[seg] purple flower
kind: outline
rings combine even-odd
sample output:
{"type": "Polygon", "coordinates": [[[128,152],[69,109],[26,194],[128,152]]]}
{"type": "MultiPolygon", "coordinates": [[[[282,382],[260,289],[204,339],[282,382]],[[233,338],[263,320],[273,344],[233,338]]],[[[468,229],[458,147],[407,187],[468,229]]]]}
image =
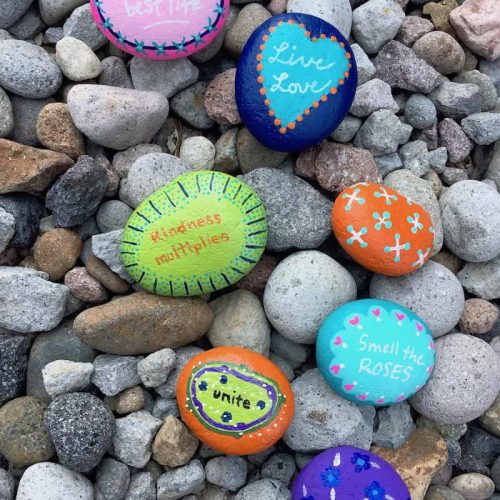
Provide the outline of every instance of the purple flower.
{"type": "Polygon", "coordinates": [[[373,481],[369,486],[365,488],[364,492],[366,497],[370,500],[384,500],[385,496],[385,490],[380,484],[378,481],[373,481]]]}
{"type": "Polygon", "coordinates": [[[355,471],[359,473],[363,471],[364,470],[369,470],[370,468],[370,460],[368,455],[364,455],[360,453],[356,452],[355,452],[351,458],[351,463],[355,465],[355,471]]]}
{"type": "Polygon", "coordinates": [[[322,479],[323,486],[330,488],[340,485],[341,481],[340,477],[341,473],[340,470],[334,468],[330,466],[320,473],[321,481],[322,479]]]}

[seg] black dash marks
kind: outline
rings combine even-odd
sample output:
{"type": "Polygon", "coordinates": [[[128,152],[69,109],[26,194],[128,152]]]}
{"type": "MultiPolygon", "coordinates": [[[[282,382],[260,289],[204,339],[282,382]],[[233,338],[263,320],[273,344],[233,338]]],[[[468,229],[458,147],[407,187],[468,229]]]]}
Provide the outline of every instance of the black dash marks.
{"type": "Polygon", "coordinates": [[[168,200],[171,205],[172,205],[175,209],[176,205],[171,198],[169,194],[165,191],[164,193],[168,200]]]}
{"type": "Polygon", "coordinates": [[[122,241],[123,244],[127,244],[131,245],[136,246],[139,244],[135,242],[126,241],[122,241]]]}
{"type": "Polygon", "coordinates": [[[170,288],[170,295],[173,296],[173,285],[172,281],[169,282],[170,288]]]}
{"type": "Polygon", "coordinates": [[[157,286],[158,282],[157,278],[155,278],[153,286],[153,291],[156,295],[157,291],[157,286]]]}
{"type": "Polygon", "coordinates": [[[134,267],[138,265],[137,261],[136,263],[133,263],[125,266],[125,268],[130,268],[134,267]]]}
{"type": "Polygon", "coordinates": [[[177,183],[179,187],[187,199],[188,197],[189,199],[189,195],[188,193],[181,182],[179,180],[177,183]]]}
{"type": "Polygon", "coordinates": [[[248,222],[247,225],[252,225],[260,222],[265,221],[265,217],[262,217],[262,218],[252,221],[248,222]]]}
{"type": "Polygon", "coordinates": [[[205,293],[203,289],[203,287],[200,281],[198,279],[197,282],[199,289],[202,294],[205,293]]]}
{"type": "Polygon", "coordinates": [[[121,254],[124,255],[134,255],[137,253],[133,252],[122,251],[121,254]]]}
{"type": "Polygon", "coordinates": [[[143,233],[144,231],[141,229],[131,225],[128,225],[127,227],[137,232],[143,233]]]}
{"type": "Polygon", "coordinates": [[[242,205],[245,205],[250,199],[253,195],[253,193],[250,193],[245,199],[242,203],[242,205]]]}
{"type": "Polygon", "coordinates": [[[184,281],[184,287],[186,295],[189,296],[190,294],[189,290],[188,283],[184,281]]]}
{"type": "Polygon", "coordinates": [[[266,230],[262,230],[248,234],[248,237],[250,237],[262,234],[266,232],[266,230]]]}
{"type": "Polygon", "coordinates": [[[211,176],[210,183],[210,191],[214,190],[213,189],[213,184],[215,173],[213,172],[211,176]]]}
{"type": "Polygon", "coordinates": [[[197,174],[196,178],[196,182],[198,190],[198,192],[201,192],[201,187],[199,181],[199,177],[197,174]]]}
{"type": "Polygon", "coordinates": [[[233,198],[234,201],[238,196],[242,188],[242,184],[240,184],[233,198]]]}
{"type": "Polygon", "coordinates": [[[228,286],[231,285],[231,284],[229,280],[225,274],[221,272],[222,273],[220,273],[223,278],[228,286]]]}
{"type": "Polygon", "coordinates": [[[244,275],[245,273],[238,269],[239,268],[231,267],[232,270],[241,275],[244,275]]]}
{"type": "Polygon", "coordinates": [[[217,289],[214,284],[212,278],[210,278],[210,283],[213,290],[214,291],[218,290],[217,289]]]}
{"type": "Polygon", "coordinates": [[[149,200],[149,203],[151,207],[152,207],[155,212],[157,212],[158,215],[162,216],[162,215],[161,211],[157,208],[151,200],[149,200]]]}
{"type": "Polygon", "coordinates": [[[244,261],[248,263],[255,264],[256,264],[257,261],[251,259],[244,256],[240,255],[240,258],[244,261]]]}
{"type": "Polygon", "coordinates": [[[143,271],[138,281],[136,281],[140,284],[143,279],[145,275],[145,271],[143,271]]]}
{"type": "Polygon", "coordinates": [[[230,182],[231,178],[229,176],[226,182],[223,190],[223,194],[225,194],[230,182]]]}
{"type": "Polygon", "coordinates": [[[141,213],[137,211],[136,210],[137,215],[147,222],[149,224],[150,224],[150,220],[145,216],[141,213]]]}
{"type": "Polygon", "coordinates": [[[265,246],[255,245],[246,244],[245,247],[249,249],[260,249],[265,248],[265,246]]]}
{"type": "Polygon", "coordinates": [[[262,206],[262,204],[259,204],[246,211],[246,214],[248,214],[252,212],[256,209],[262,206]]]}

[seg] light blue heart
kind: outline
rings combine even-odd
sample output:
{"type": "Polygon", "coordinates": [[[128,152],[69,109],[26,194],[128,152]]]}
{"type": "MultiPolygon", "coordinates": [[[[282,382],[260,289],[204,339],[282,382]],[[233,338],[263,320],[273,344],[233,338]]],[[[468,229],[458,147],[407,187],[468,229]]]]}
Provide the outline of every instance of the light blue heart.
{"type": "Polygon", "coordinates": [[[314,101],[320,101],[322,95],[329,95],[331,87],[338,87],[339,80],[345,78],[344,74],[348,69],[349,61],[346,56],[345,50],[336,42],[320,38],[315,42],[305,35],[305,30],[297,24],[285,23],[276,27],[275,31],[270,33],[263,52],[263,69],[260,74],[264,77],[264,85],[267,91],[266,96],[270,101],[269,107],[275,112],[275,118],[280,119],[284,126],[295,122],[298,116],[303,115],[304,111],[312,106],[314,101]]]}

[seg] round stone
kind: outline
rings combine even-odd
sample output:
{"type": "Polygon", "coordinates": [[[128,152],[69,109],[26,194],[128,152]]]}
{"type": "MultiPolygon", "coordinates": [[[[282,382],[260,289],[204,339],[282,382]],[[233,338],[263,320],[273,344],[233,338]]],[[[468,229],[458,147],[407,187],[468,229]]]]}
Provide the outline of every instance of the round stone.
{"type": "Polygon", "coordinates": [[[319,369],[332,388],[341,396],[356,403],[382,406],[400,402],[412,396],[428,381],[434,365],[434,341],[428,328],[420,318],[408,309],[396,303],[378,299],[363,299],[345,304],[329,315],[323,323],[319,331],[316,343],[316,356],[319,369]]]}
{"type": "Polygon", "coordinates": [[[240,58],[236,78],[236,98],[240,116],[250,131],[262,144],[279,151],[299,151],[315,145],[330,135],[345,117],[353,101],[357,83],[357,70],[352,51],[346,39],[335,27],[319,18],[305,14],[291,13],[273,17],[260,26],[250,37],[240,58]]]}
{"type": "Polygon", "coordinates": [[[410,500],[410,493],[403,480],[392,466],[380,457],[366,450],[349,446],[341,446],[324,451],[318,455],[305,466],[297,477],[292,489],[292,500],[330,499],[343,498],[380,500],[391,498],[401,500],[410,500]]]}
{"type": "Polygon", "coordinates": [[[259,453],[270,447],[282,437],[293,418],[294,408],[294,399],[291,387],[283,372],[273,363],[263,356],[246,349],[235,347],[220,347],[199,354],[191,359],[182,370],[177,385],[177,400],[183,421],[203,443],[223,453],[234,455],[245,455],[259,453]]]}
{"type": "Polygon", "coordinates": [[[123,263],[133,279],[148,291],[167,296],[185,296],[198,295],[222,289],[236,282],[249,272],[259,260],[266,246],[267,238],[267,226],[265,210],[260,199],[250,187],[237,179],[220,172],[201,171],[187,173],[177,178],[142,202],[128,221],[123,234],[122,255],[123,263]]]}
{"type": "Polygon", "coordinates": [[[393,189],[376,183],[361,183],[344,190],[337,199],[332,209],[332,225],[334,234],[342,247],[353,259],[364,267],[377,273],[389,276],[399,276],[411,273],[421,268],[431,257],[435,232],[429,213],[421,206],[393,189]]]}
{"type": "Polygon", "coordinates": [[[104,35],[121,50],[138,57],[159,60],[169,60],[187,57],[203,49],[218,37],[229,15],[229,0],[186,1],[138,0],[131,1],[115,0],[90,0],[92,14],[97,25],[104,35]]]}

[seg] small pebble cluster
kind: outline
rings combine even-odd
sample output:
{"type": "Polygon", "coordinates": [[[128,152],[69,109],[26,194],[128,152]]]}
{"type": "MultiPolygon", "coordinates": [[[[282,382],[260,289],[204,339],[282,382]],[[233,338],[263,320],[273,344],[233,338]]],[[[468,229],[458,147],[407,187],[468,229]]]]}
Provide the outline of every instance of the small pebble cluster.
{"type": "Polygon", "coordinates": [[[412,500],[500,500],[500,317],[500,104],[500,18],[498,0],[232,0],[229,19],[215,41],[189,58],[160,62],[130,56],[108,42],[95,23],[87,0],[0,0],[0,499],[21,500],[289,500],[294,478],[320,451],[343,444],[371,450],[394,466],[409,487],[412,500]],[[256,192],[265,206],[270,231],[266,252],[251,273],[226,290],[197,298],[172,298],[148,294],[133,283],[120,257],[121,234],[133,210],[155,191],[183,173],[210,169],[237,176],[256,192]],[[260,144],[241,122],[235,97],[236,63],[253,31],[268,19],[285,11],[312,14],[334,25],[349,40],[358,68],[358,88],[349,113],[327,141],[296,154],[274,151],[260,144]],[[410,309],[424,321],[435,338],[436,364],[430,382],[410,400],[379,408],[353,403],[333,392],[316,367],[314,344],[319,326],[331,311],[348,302],[367,297],[392,301],[410,309]],[[241,346],[268,357],[290,380],[296,405],[292,423],[280,441],[261,453],[244,457],[224,455],[200,442],[181,421],[175,390],[182,369],[193,357],[213,347],[241,346]],[[381,182],[421,205],[429,213],[435,232],[432,259],[415,273],[393,277],[372,273],[352,260],[333,237],[330,215],[336,195],[358,182],[381,182]]]}

